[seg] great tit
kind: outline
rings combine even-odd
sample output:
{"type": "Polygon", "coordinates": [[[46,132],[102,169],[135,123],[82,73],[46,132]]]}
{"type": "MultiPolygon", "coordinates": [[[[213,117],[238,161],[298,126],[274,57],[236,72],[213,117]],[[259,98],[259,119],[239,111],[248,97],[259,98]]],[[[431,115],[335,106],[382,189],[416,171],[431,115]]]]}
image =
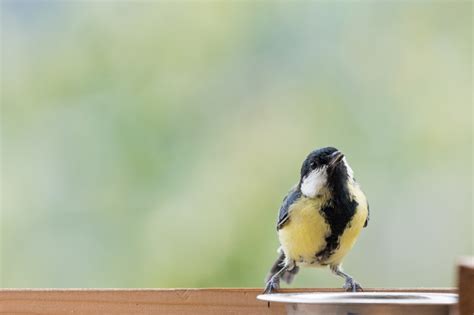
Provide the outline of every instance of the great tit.
{"type": "Polygon", "coordinates": [[[362,290],[361,286],[349,275],[342,270],[341,264],[344,257],[353,246],[362,228],[367,226],[369,219],[369,207],[366,197],[353,176],[353,172],[344,155],[334,147],[325,147],[311,152],[302,164],[299,182],[289,192],[283,200],[280,210],[276,227],[281,245],[278,250],[279,256],[273,265],[266,279],[265,293],[270,293],[279,288],[281,278],[288,283],[292,281],[300,266],[309,267],[315,267],[328,266],[333,273],[345,279],[344,289],[354,292],[362,290]]]}

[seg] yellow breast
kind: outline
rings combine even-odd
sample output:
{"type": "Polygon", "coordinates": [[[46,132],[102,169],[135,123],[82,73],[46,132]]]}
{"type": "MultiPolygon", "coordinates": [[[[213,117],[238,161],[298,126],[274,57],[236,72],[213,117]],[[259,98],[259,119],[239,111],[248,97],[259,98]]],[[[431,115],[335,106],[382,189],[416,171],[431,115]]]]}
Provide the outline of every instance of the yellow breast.
{"type": "MultiPolygon", "coordinates": [[[[329,226],[319,211],[318,211],[326,200],[325,198],[318,198],[312,199],[303,197],[292,205],[289,210],[290,219],[279,231],[279,239],[283,250],[288,260],[293,260],[299,264],[317,266],[316,254],[326,247],[326,238],[331,231],[329,226]]],[[[349,186],[351,194],[359,204],[352,219],[339,239],[339,246],[324,264],[339,264],[353,246],[364,224],[368,214],[366,197],[356,184],[349,186]]]]}
{"type": "Polygon", "coordinates": [[[279,239],[283,250],[288,259],[298,262],[310,262],[315,260],[315,254],[326,246],[325,237],[330,230],[325,220],[317,209],[321,207],[321,199],[311,199],[303,197],[292,205],[289,210],[290,216],[289,222],[284,225],[279,231],[279,239]]]}

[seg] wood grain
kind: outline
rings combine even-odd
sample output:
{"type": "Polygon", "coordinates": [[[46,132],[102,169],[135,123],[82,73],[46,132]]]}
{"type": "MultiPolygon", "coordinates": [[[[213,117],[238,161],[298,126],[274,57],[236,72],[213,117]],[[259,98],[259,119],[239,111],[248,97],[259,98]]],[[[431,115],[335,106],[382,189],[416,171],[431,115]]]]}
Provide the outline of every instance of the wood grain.
{"type": "MultiPolygon", "coordinates": [[[[262,289],[258,288],[233,289],[229,288],[223,289],[214,289],[6,289],[0,290],[0,314],[89,314],[93,315],[104,314],[152,314],[183,315],[192,314],[215,315],[219,314],[228,315],[246,314],[250,315],[259,314],[286,314],[284,305],[276,303],[271,303],[270,307],[264,302],[257,300],[256,296],[261,293],[262,289]]],[[[454,293],[456,289],[448,289],[418,288],[416,289],[367,289],[366,292],[445,292],[454,293]]],[[[278,292],[340,292],[340,289],[311,289],[283,289],[278,292]]]]}

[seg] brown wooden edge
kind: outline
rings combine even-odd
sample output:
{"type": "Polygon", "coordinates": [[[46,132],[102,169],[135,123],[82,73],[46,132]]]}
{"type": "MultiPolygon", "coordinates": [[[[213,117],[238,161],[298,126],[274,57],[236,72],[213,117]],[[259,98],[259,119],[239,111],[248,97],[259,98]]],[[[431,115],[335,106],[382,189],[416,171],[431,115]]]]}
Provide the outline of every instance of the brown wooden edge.
{"type": "MultiPolygon", "coordinates": [[[[209,288],[207,289],[6,289],[0,290],[0,314],[153,314],[167,314],[171,315],[180,314],[201,314],[205,315],[226,314],[287,314],[283,304],[273,303],[268,307],[267,303],[256,299],[261,292],[262,288],[209,288]]],[[[365,292],[430,292],[455,293],[457,289],[447,288],[427,288],[385,289],[366,289],[365,292]]],[[[294,292],[341,292],[341,289],[323,289],[306,288],[302,289],[283,289],[279,291],[283,293],[294,292]]]]}
{"type": "Polygon", "coordinates": [[[474,314],[474,257],[465,257],[460,260],[458,266],[458,276],[459,298],[459,313],[462,315],[470,315],[474,314]]]}

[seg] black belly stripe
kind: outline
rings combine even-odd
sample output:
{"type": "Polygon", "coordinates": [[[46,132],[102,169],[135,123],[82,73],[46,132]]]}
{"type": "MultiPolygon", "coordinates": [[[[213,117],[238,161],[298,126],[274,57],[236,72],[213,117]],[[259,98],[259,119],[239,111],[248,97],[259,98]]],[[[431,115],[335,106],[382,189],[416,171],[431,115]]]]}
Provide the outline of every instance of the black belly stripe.
{"type": "Polygon", "coordinates": [[[350,200],[350,202],[342,207],[329,204],[321,208],[320,212],[323,217],[330,228],[330,233],[325,237],[326,244],[325,248],[324,248],[315,254],[318,261],[323,262],[327,261],[334,253],[340,245],[340,237],[352,219],[356,211],[358,204],[355,200],[350,200]]]}
{"type": "Polygon", "coordinates": [[[331,199],[319,210],[321,214],[330,228],[330,233],[325,237],[326,247],[315,254],[316,258],[320,263],[324,263],[326,261],[332,256],[339,246],[340,238],[347,226],[351,221],[358,207],[358,203],[349,192],[347,178],[347,173],[344,165],[342,164],[331,174],[329,176],[329,186],[331,194],[331,199]]]}

